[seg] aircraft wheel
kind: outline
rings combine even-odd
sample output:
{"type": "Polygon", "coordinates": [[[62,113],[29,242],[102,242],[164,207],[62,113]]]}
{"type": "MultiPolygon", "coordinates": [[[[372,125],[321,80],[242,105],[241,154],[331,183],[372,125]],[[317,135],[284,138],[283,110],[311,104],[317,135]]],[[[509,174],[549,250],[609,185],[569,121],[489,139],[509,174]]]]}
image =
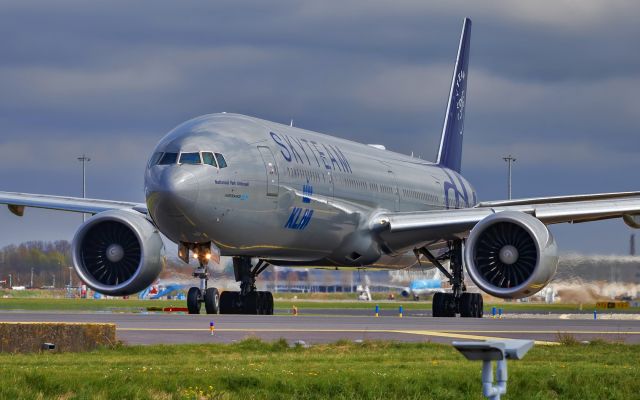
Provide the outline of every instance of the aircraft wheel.
{"type": "Polygon", "coordinates": [[[219,314],[220,298],[217,288],[206,288],[204,295],[204,300],[206,312],[208,314],[219,314]]]}
{"type": "Polygon", "coordinates": [[[263,291],[259,291],[258,294],[258,314],[261,315],[269,315],[269,292],[263,291]]]}
{"type": "Polygon", "coordinates": [[[465,292],[461,294],[459,306],[460,310],[460,316],[466,318],[471,317],[475,317],[476,310],[475,309],[476,304],[474,300],[476,300],[474,294],[465,292]]]}
{"type": "Polygon", "coordinates": [[[442,317],[455,317],[456,313],[458,310],[458,304],[455,297],[452,293],[444,293],[442,304],[442,313],[443,311],[442,317]]]}
{"type": "Polygon", "coordinates": [[[191,287],[188,292],[187,297],[187,306],[189,314],[199,314],[201,305],[201,290],[197,287],[191,287]]]}
{"type": "Polygon", "coordinates": [[[266,308],[265,315],[273,315],[274,313],[274,301],[273,296],[271,292],[265,292],[266,302],[266,308]]]}
{"type": "Polygon", "coordinates": [[[220,295],[219,302],[219,310],[220,314],[232,314],[233,312],[235,300],[235,292],[229,291],[225,291],[220,295]]]}
{"type": "Polygon", "coordinates": [[[260,297],[258,292],[251,292],[244,296],[242,306],[242,310],[244,314],[252,314],[254,315],[259,313],[259,303],[260,297]]]}
{"type": "Polygon", "coordinates": [[[259,291],[258,294],[258,315],[273,315],[273,297],[271,292],[265,291],[259,291]]]}
{"type": "Polygon", "coordinates": [[[478,318],[482,318],[484,313],[483,306],[483,298],[481,294],[479,293],[474,293],[474,294],[476,298],[475,302],[476,304],[476,312],[475,317],[478,318]]]}
{"type": "Polygon", "coordinates": [[[432,316],[435,317],[442,317],[443,315],[443,305],[444,295],[446,294],[438,292],[433,295],[432,302],[432,316]]]}

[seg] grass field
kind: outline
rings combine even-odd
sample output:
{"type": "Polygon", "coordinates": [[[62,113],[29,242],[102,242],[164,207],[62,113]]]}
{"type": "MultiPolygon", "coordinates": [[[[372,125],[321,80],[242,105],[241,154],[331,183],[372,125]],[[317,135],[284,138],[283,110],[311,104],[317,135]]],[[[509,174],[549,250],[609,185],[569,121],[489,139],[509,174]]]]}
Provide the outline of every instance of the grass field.
{"type": "MultiPolygon", "coordinates": [[[[450,346],[434,344],[400,344],[385,342],[366,342],[362,344],[343,342],[306,348],[291,348],[283,341],[267,344],[254,338],[232,345],[185,345],[120,347],[79,354],[40,354],[18,355],[0,354],[0,398],[7,399],[247,399],[326,399],[481,399],[480,362],[468,362],[450,346]]],[[[636,399],[640,390],[640,346],[594,343],[586,345],[536,346],[523,361],[509,362],[508,399],[636,399]]]]}
{"type": "MultiPolygon", "coordinates": [[[[143,312],[149,307],[167,307],[171,306],[186,307],[185,300],[163,300],[113,299],[102,299],[98,300],[90,299],[43,298],[27,297],[20,297],[18,298],[0,298],[0,310],[57,311],[103,311],[126,312],[143,312]]],[[[326,299],[284,299],[276,298],[275,303],[276,309],[291,309],[294,304],[301,311],[308,310],[334,308],[371,309],[372,314],[376,304],[383,310],[397,310],[401,304],[405,311],[414,310],[431,310],[431,303],[426,301],[377,301],[369,302],[326,299]]],[[[492,306],[504,309],[505,313],[517,311],[522,312],[532,311],[567,312],[580,312],[580,306],[576,304],[505,303],[491,303],[485,302],[485,313],[490,313],[492,306]]],[[[582,311],[589,312],[594,309],[594,304],[586,304],[582,306],[582,311]]],[[[640,308],[630,308],[628,309],[615,310],[615,312],[640,312],[640,308]]]]}

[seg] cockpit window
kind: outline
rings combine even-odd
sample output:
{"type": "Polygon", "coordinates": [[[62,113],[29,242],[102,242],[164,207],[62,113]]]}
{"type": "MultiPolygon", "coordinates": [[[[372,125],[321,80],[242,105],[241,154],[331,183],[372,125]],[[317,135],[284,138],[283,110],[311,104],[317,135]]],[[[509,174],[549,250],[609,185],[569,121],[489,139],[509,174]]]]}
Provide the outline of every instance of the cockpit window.
{"type": "Polygon", "coordinates": [[[165,165],[174,164],[176,163],[178,154],[176,153],[170,153],[168,152],[163,154],[158,163],[160,165],[165,165]]]}
{"type": "Polygon", "coordinates": [[[150,167],[156,165],[162,156],[164,154],[161,152],[157,152],[153,154],[149,161],[149,162],[148,166],[150,167]]]}
{"type": "Polygon", "coordinates": [[[223,155],[219,153],[215,153],[215,157],[216,157],[219,168],[223,168],[227,167],[227,164],[225,159],[223,155]]]}
{"type": "Polygon", "coordinates": [[[210,165],[216,167],[217,167],[217,163],[213,153],[209,152],[204,152],[202,153],[203,163],[206,164],[210,165]]]}
{"type": "Polygon", "coordinates": [[[192,152],[194,153],[181,153],[180,158],[180,164],[201,164],[200,153],[196,152],[192,152]]]}

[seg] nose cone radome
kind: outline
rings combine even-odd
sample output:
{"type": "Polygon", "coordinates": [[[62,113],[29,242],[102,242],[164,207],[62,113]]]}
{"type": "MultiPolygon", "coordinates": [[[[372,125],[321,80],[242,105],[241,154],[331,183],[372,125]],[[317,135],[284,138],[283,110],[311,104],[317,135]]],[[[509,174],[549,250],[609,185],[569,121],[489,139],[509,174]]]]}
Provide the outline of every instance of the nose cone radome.
{"type": "Polygon", "coordinates": [[[158,223],[165,218],[184,217],[193,209],[198,199],[199,193],[199,185],[197,177],[192,173],[179,166],[174,165],[170,166],[159,166],[153,167],[148,171],[146,185],[146,191],[147,205],[152,216],[158,223]]]}

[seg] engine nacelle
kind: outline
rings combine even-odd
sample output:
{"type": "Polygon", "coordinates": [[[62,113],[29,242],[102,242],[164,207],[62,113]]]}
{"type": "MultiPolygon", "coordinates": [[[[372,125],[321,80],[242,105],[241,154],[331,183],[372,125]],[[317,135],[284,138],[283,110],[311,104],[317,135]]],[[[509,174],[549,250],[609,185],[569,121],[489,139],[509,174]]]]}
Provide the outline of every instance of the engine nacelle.
{"type": "Polygon", "coordinates": [[[468,273],[475,284],[482,290],[496,297],[513,299],[531,296],[545,287],[555,274],[558,262],[557,248],[554,238],[545,225],[538,219],[528,214],[512,211],[505,211],[488,216],[478,223],[471,231],[467,241],[464,256],[468,273]]]}
{"type": "Polygon", "coordinates": [[[75,270],[87,286],[102,294],[118,296],[130,295],[144,290],[156,280],[162,270],[164,262],[162,239],[156,227],[142,215],[135,212],[122,210],[112,210],[97,214],[86,221],[77,231],[72,242],[72,255],[75,270]]]}

